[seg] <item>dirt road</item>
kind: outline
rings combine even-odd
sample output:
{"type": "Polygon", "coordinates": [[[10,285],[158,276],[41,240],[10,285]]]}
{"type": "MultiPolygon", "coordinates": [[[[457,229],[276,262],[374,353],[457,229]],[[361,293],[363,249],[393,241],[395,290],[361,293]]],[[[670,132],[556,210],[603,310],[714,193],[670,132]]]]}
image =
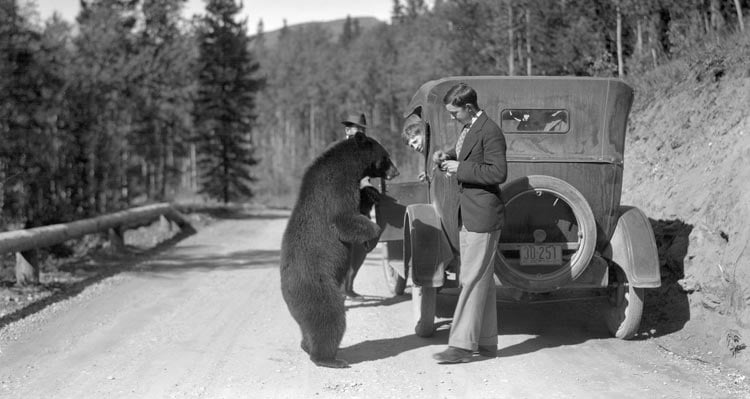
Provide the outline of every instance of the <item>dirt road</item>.
{"type": "Polygon", "coordinates": [[[597,313],[570,305],[499,306],[500,336],[500,357],[458,365],[437,365],[430,356],[446,346],[448,325],[443,325],[433,338],[425,339],[414,336],[409,297],[389,298],[380,267],[381,249],[371,253],[356,282],[356,289],[368,297],[364,302],[348,302],[348,327],[339,355],[352,365],[347,369],[316,368],[299,348],[299,332],[280,295],[278,270],[280,240],[286,221],[285,217],[249,217],[242,219],[220,221],[206,227],[163,254],[86,289],[80,294],[0,329],[0,398],[485,398],[750,398],[747,381],[743,376],[671,354],[650,341],[625,341],[609,338],[597,313]]]}

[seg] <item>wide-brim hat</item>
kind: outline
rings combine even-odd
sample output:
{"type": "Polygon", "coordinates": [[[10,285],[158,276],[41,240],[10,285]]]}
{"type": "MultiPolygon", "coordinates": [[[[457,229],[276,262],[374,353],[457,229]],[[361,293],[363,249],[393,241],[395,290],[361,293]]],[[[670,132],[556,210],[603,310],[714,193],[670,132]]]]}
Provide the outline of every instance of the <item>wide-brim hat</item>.
{"type": "Polygon", "coordinates": [[[356,126],[366,130],[366,120],[365,115],[361,113],[357,114],[349,114],[341,123],[345,126],[356,126]]]}

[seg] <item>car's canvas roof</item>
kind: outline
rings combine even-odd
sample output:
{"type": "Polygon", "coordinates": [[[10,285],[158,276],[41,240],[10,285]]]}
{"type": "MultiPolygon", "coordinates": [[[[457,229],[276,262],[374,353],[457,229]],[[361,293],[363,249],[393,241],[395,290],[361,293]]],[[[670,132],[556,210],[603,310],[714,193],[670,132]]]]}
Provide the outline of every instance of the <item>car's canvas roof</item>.
{"type": "Polygon", "coordinates": [[[570,117],[570,130],[564,134],[505,134],[508,145],[508,159],[535,161],[573,161],[622,163],[627,118],[633,99],[633,89],[621,80],[612,78],[570,77],[455,76],[427,82],[418,89],[407,108],[405,116],[420,110],[423,117],[431,126],[433,149],[448,145],[455,141],[455,132],[461,129],[450,118],[442,103],[443,96],[452,85],[463,81],[477,90],[479,106],[488,113],[489,117],[499,124],[501,113],[504,109],[567,109],[570,117]]]}

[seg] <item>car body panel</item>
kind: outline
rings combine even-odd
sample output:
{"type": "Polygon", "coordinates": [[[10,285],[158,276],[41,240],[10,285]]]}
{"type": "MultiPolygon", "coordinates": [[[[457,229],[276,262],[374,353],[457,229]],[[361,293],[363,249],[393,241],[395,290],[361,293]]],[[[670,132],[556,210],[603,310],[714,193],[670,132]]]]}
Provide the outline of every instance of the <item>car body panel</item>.
{"type": "MultiPolygon", "coordinates": [[[[389,207],[396,212],[388,215],[388,219],[397,220],[399,213],[421,201],[430,207],[406,216],[410,223],[440,227],[447,244],[435,234],[419,242],[428,247],[420,251],[430,257],[431,261],[411,260],[428,268],[424,273],[415,270],[412,275],[424,276],[425,284],[437,284],[434,261],[445,264],[447,258],[453,258],[447,269],[459,258],[458,239],[459,225],[457,208],[459,199],[458,186],[455,175],[447,175],[437,168],[430,156],[435,150],[445,150],[454,146],[460,127],[449,115],[441,100],[449,88],[462,81],[476,89],[480,108],[499,125],[510,123],[504,133],[507,145],[508,176],[506,182],[500,185],[501,190],[527,176],[542,175],[554,177],[571,185],[580,192],[590,207],[596,222],[596,256],[611,259],[611,254],[627,265],[637,263],[644,266],[624,267],[626,274],[636,273],[633,284],[654,285],[659,276],[658,261],[651,251],[654,239],[636,216],[627,216],[627,221],[621,221],[620,203],[622,188],[626,126],[634,95],[631,87],[618,78],[569,77],[455,76],[427,82],[417,90],[403,116],[418,114],[427,125],[425,170],[428,176],[428,194],[398,196],[402,189],[385,187],[385,193],[393,193],[389,200],[401,205],[389,207]],[[553,132],[540,131],[524,132],[507,119],[508,115],[516,117],[519,110],[562,110],[567,117],[565,129],[553,132]],[[636,249],[640,245],[647,247],[644,257],[653,259],[640,259],[636,249]],[[645,234],[643,239],[622,237],[636,232],[645,234]],[[620,231],[615,245],[609,243],[616,231],[620,231]],[[444,248],[450,249],[452,257],[443,253],[444,248]],[[419,220],[424,214],[429,220],[419,220]],[[442,253],[442,258],[433,256],[442,253]]],[[[606,273],[599,269],[585,274],[587,282],[580,281],[578,286],[607,285],[606,273]]],[[[393,222],[386,230],[384,241],[398,238],[398,230],[393,222]]],[[[514,239],[506,234],[500,240],[514,239]]]]}
{"type": "Polygon", "coordinates": [[[648,288],[655,288],[660,286],[661,282],[657,247],[653,238],[654,234],[650,221],[640,209],[623,205],[620,209],[620,214],[615,231],[609,245],[605,250],[603,255],[622,268],[628,277],[629,282],[633,287],[648,288]]]}
{"type": "Polygon", "coordinates": [[[408,232],[410,245],[405,246],[404,264],[413,270],[412,279],[416,285],[431,287],[439,287],[443,285],[445,271],[454,257],[454,252],[451,248],[444,233],[441,220],[432,204],[413,204],[407,206],[404,225],[408,232]]]}

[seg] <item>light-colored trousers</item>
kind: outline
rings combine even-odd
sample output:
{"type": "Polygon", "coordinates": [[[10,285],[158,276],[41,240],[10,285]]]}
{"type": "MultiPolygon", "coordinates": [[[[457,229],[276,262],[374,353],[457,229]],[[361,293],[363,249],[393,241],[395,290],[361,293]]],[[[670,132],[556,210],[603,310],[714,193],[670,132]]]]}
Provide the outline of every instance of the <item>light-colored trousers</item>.
{"type": "Polygon", "coordinates": [[[494,266],[497,243],[500,236],[501,230],[485,233],[477,233],[468,231],[463,226],[459,232],[460,244],[460,280],[461,288],[451,327],[449,339],[449,346],[470,350],[476,350],[478,345],[497,347],[498,338],[496,306],[496,292],[494,278],[494,266]]]}

